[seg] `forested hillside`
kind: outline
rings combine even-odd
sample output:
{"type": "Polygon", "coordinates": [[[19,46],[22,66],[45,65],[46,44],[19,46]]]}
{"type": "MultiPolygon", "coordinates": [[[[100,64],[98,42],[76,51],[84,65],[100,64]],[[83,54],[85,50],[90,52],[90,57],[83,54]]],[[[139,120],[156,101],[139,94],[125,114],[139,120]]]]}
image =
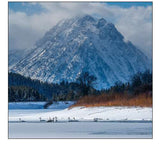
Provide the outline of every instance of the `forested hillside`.
{"type": "MultiPolygon", "coordinates": [[[[66,100],[76,100],[85,95],[86,94],[91,94],[94,92],[96,92],[97,91],[90,86],[88,86],[86,87],[79,82],[78,81],[73,83],[74,82],[70,83],[63,81],[59,84],[57,84],[45,83],[38,80],[32,80],[31,78],[22,76],[22,75],[15,73],[9,73],[8,79],[9,91],[14,85],[14,92],[17,88],[17,90],[23,90],[25,85],[25,87],[29,87],[35,90],[47,100],[53,100],[57,101],[66,100]],[[87,92],[86,90],[87,88],[87,92]],[[85,93],[86,92],[88,93],[85,93]]],[[[13,95],[10,94],[9,96],[9,100],[13,99],[13,95]],[[12,99],[11,97],[12,95],[12,99]]],[[[42,97],[38,97],[41,98],[38,100],[42,100],[42,97]]],[[[25,93],[28,90],[24,90],[25,93]]],[[[21,99],[18,100],[21,101],[21,99]]],[[[79,80],[80,82],[80,79],[79,80]]]]}
{"type": "Polygon", "coordinates": [[[142,98],[144,102],[148,100],[143,97],[149,97],[149,102],[151,101],[152,95],[152,73],[149,71],[147,71],[143,73],[138,73],[131,78],[130,82],[126,83],[116,82],[115,85],[108,89],[99,91],[95,89],[92,87],[96,81],[96,77],[95,77],[91,75],[87,72],[82,73],[73,84],[73,82],[70,83],[63,81],[59,84],[47,83],[42,82],[38,80],[33,80],[30,78],[25,77],[19,74],[13,73],[9,73],[9,101],[41,101],[45,100],[48,101],[52,100],[56,101],[79,100],[78,105],[86,104],[91,103],[93,106],[93,103],[99,103],[104,102],[108,105],[108,102],[118,100],[117,105],[124,100],[124,102],[129,99],[134,98],[138,96],[138,101],[142,100],[142,98]]]}
{"type": "Polygon", "coordinates": [[[40,95],[37,91],[32,88],[24,86],[11,86],[10,88],[9,86],[8,93],[9,102],[15,102],[22,101],[20,102],[27,101],[44,101],[47,99],[44,96],[40,95]]]}

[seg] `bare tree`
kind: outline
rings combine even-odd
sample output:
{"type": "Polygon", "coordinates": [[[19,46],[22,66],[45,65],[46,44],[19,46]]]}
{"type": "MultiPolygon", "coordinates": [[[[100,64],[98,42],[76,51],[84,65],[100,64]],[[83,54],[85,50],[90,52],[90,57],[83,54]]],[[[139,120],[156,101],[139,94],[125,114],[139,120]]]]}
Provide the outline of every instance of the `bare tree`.
{"type": "Polygon", "coordinates": [[[93,88],[93,85],[97,78],[95,76],[91,75],[87,72],[82,72],[78,79],[77,80],[77,81],[80,85],[82,89],[83,95],[83,96],[88,95],[89,90],[92,86],[93,88]]]}

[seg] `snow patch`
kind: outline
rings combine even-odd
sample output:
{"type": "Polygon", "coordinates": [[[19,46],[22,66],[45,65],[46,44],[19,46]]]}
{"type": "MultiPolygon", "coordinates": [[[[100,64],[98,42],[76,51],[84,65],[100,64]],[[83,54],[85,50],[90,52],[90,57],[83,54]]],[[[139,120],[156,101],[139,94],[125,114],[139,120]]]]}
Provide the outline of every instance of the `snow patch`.
{"type": "Polygon", "coordinates": [[[41,56],[47,51],[45,50],[43,51],[38,55],[41,56]]]}
{"type": "MultiPolygon", "coordinates": [[[[73,119],[75,119],[81,121],[93,121],[96,117],[98,120],[109,121],[114,121],[139,120],[137,121],[145,120],[152,121],[152,108],[148,107],[123,107],[103,107],[86,108],[82,106],[81,106],[70,109],[66,108],[67,109],[57,110],[49,110],[46,112],[43,111],[45,110],[38,111],[38,113],[34,112],[35,113],[30,112],[27,114],[23,114],[15,115],[10,112],[9,117],[9,121],[18,121],[19,117],[20,118],[25,121],[39,121],[39,117],[40,118],[47,121],[50,118],[57,117],[58,119],[58,121],[68,121],[68,118],[73,119]]],[[[66,106],[65,105],[64,102],[62,105],[66,106]]],[[[54,105],[53,103],[53,107],[55,107],[54,105]]]]}

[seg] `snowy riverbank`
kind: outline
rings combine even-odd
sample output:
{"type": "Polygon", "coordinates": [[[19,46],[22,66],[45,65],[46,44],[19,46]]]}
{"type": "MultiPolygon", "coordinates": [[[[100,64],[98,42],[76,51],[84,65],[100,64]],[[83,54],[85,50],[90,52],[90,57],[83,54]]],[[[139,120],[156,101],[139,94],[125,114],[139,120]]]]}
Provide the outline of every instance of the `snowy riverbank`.
{"type": "MultiPolygon", "coordinates": [[[[51,108],[46,110],[44,109],[24,109],[18,110],[20,109],[13,110],[9,110],[9,121],[19,121],[19,119],[25,121],[35,121],[46,120],[46,121],[55,117],[57,117],[58,121],[68,121],[68,118],[73,119],[75,119],[79,121],[92,121],[96,118],[100,121],[137,121],[145,121],[143,120],[151,121],[152,119],[152,108],[148,107],[121,107],[97,107],[89,108],[81,107],[77,107],[70,109],[66,108],[65,105],[69,105],[69,103],[64,104],[64,102],[60,104],[64,107],[57,107],[54,109],[51,108]]],[[[40,102],[43,104],[45,103],[40,102]]]]}
{"type": "Polygon", "coordinates": [[[50,109],[42,109],[45,102],[26,102],[24,103],[9,103],[9,138],[152,138],[152,108],[132,107],[92,107],[94,108],[77,107],[70,109],[67,108],[74,103],[72,102],[59,102],[55,103],[48,108],[50,109]],[[47,123],[48,120],[54,118],[57,117],[58,122],[54,123],[47,123]],[[99,122],[93,122],[95,118],[99,122]],[[78,122],[73,122],[73,120],[76,121],[78,122]]]}

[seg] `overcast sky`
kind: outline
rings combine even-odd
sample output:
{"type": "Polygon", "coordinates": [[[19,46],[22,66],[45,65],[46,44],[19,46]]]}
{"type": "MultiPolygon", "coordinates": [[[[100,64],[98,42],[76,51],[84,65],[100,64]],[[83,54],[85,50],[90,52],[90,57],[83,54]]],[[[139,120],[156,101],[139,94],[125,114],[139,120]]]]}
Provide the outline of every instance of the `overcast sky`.
{"type": "Polygon", "coordinates": [[[73,3],[69,2],[63,3],[56,2],[58,3],[35,3],[9,2],[9,49],[20,49],[29,48],[33,46],[36,41],[44,35],[44,33],[54,26],[59,20],[66,18],[71,17],[82,14],[89,14],[96,17],[104,17],[108,21],[114,23],[117,29],[122,33],[126,40],[130,40],[133,44],[140,48],[147,56],[151,57],[152,53],[152,3],[148,2],[120,2],[114,3],[116,2],[106,3],[86,3],[80,2],[73,3]]]}

